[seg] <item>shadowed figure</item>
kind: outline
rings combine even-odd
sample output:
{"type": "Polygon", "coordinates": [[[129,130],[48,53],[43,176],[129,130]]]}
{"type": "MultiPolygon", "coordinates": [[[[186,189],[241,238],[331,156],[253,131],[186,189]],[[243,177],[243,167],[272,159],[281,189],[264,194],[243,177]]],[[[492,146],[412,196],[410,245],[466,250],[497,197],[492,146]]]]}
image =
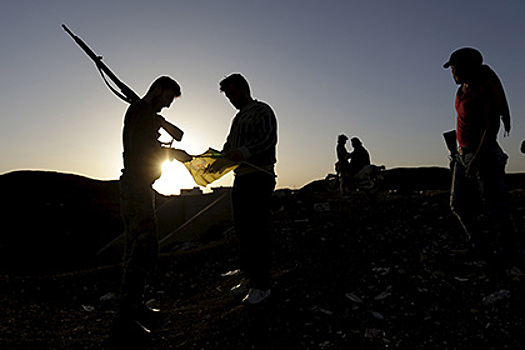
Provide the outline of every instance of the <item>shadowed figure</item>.
{"type": "Polygon", "coordinates": [[[220,90],[238,111],[233,119],[229,133],[221,152],[225,158],[241,163],[234,171],[235,177],[232,192],[233,215],[235,231],[240,243],[240,267],[243,277],[241,283],[231,289],[232,294],[241,298],[244,305],[246,305],[249,318],[249,335],[252,348],[261,349],[268,349],[272,346],[269,340],[268,298],[271,293],[270,271],[271,267],[272,243],[271,215],[270,211],[272,195],[276,184],[274,166],[276,162],[277,122],[274,112],[269,105],[252,98],[248,81],[241,74],[233,74],[220,81],[220,90]]]}
{"type": "Polygon", "coordinates": [[[456,96],[455,107],[457,112],[456,131],[458,147],[454,160],[453,175],[450,204],[453,212],[458,217],[474,248],[475,253],[504,265],[508,268],[514,267],[522,262],[520,247],[522,243],[517,231],[510,206],[506,198],[504,178],[505,174],[505,166],[508,158],[496,140],[502,120],[506,136],[510,131],[510,114],[504,90],[500,81],[496,74],[489,66],[482,64],[483,60],[481,53],[474,48],[461,48],[452,53],[444,68],[451,68],[452,77],[459,86],[456,96]],[[493,229],[491,233],[496,237],[489,237],[478,219],[478,207],[483,203],[487,209],[493,229]],[[482,202],[478,201],[481,194],[482,202]],[[499,252],[495,257],[494,251],[499,252]]]}
{"type": "MultiPolygon", "coordinates": [[[[353,152],[348,152],[346,148],[346,142],[348,138],[346,135],[342,134],[338,136],[338,140],[336,148],[337,160],[335,167],[337,173],[339,177],[340,190],[342,195],[346,195],[353,186],[352,184],[356,182],[358,176],[366,167],[371,165],[369,153],[364,147],[360,139],[356,137],[351,138],[351,144],[353,148],[353,152]]],[[[364,178],[370,174],[363,174],[364,178]]]]}
{"type": "Polygon", "coordinates": [[[336,148],[337,161],[335,165],[335,169],[337,174],[339,178],[340,191],[342,195],[346,194],[346,190],[348,180],[349,168],[349,164],[348,160],[350,154],[346,148],[346,143],[348,139],[347,135],[342,134],[338,136],[336,148]]]}
{"type": "Polygon", "coordinates": [[[243,297],[243,303],[254,305],[266,299],[270,294],[271,237],[270,216],[271,197],[276,184],[274,168],[276,161],[277,129],[277,120],[271,107],[267,104],[252,98],[250,88],[246,79],[241,74],[233,74],[220,81],[220,90],[238,111],[232,122],[230,130],[221,152],[225,158],[241,163],[234,171],[235,177],[232,192],[233,215],[235,230],[240,243],[240,265],[244,278],[241,284],[232,289],[233,293],[243,297]]]}
{"type": "Polygon", "coordinates": [[[147,341],[151,330],[157,326],[160,319],[159,310],[150,309],[143,304],[142,296],[147,278],[157,264],[159,251],[155,212],[154,193],[151,186],[161,175],[161,165],[166,160],[178,157],[177,150],[165,147],[157,140],[159,136],[159,128],[169,124],[159,113],[164,108],[168,108],[177,96],[181,95],[180,87],[172,78],[163,76],[154,81],[144,97],[130,105],[125,114],[123,132],[123,159],[124,167],[120,181],[121,214],[125,229],[125,249],[123,263],[123,273],[119,298],[119,306],[112,327],[112,337],[118,343],[129,343],[135,347],[139,346],[140,341],[147,341]]]}
{"type": "Polygon", "coordinates": [[[362,144],[361,140],[357,137],[353,137],[350,141],[353,148],[353,152],[351,152],[348,156],[350,160],[349,169],[350,176],[354,176],[362,170],[366,166],[371,165],[369,153],[362,144]]]}

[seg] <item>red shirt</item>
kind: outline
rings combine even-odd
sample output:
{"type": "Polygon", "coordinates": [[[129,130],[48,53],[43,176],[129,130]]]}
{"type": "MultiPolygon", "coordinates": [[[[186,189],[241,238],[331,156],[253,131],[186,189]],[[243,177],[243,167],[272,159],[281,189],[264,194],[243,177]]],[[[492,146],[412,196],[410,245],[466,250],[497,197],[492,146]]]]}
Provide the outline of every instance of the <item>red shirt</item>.
{"type": "Polygon", "coordinates": [[[477,149],[480,143],[484,132],[488,129],[486,139],[489,143],[496,142],[497,136],[499,129],[503,98],[501,90],[494,82],[488,79],[473,84],[469,84],[467,88],[463,85],[457,90],[455,106],[457,113],[457,123],[456,127],[458,143],[460,147],[468,147],[473,153],[477,149]]]}

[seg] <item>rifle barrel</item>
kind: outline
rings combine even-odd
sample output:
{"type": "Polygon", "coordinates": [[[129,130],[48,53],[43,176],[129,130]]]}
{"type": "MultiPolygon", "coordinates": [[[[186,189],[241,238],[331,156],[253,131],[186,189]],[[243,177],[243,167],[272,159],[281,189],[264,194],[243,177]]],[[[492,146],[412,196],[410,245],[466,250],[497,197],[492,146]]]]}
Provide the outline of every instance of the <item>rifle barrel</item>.
{"type": "Polygon", "coordinates": [[[111,80],[120,90],[125,97],[127,103],[132,103],[139,100],[140,98],[135,92],[121,81],[102,61],[102,56],[96,55],[92,49],[81,39],[77,36],[64,24],[62,24],[62,28],[68,33],[82,50],[94,61],[96,66],[108,76],[111,80]]]}

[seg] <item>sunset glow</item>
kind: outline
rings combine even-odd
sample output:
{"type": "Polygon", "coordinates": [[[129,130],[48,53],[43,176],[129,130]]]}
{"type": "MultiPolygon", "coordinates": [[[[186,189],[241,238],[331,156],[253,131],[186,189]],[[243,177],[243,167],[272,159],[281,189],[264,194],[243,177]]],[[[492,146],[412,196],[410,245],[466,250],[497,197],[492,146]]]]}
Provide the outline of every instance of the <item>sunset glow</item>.
{"type": "Polygon", "coordinates": [[[173,161],[167,161],[162,164],[162,176],[154,183],[153,188],[162,195],[179,195],[181,189],[190,189],[197,186],[188,171],[183,164],[175,160],[173,161]]]}
{"type": "MultiPolygon", "coordinates": [[[[36,3],[28,9],[24,1],[5,1],[0,39],[3,49],[0,103],[2,111],[0,174],[19,169],[38,169],[80,174],[92,178],[108,180],[118,179],[122,169],[122,122],[128,106],[107,89],[92,61],[60,26],[65,24],[102,58],[111,70],[139,96],[143,96],[154,79],[162,75],[170,75],[181,84],[182,94],[170,107],[162,110],[161,115],[184,131],[183,140],[172,145],[198,155],[211,147],[219,150],[223,146],[236,110],[219,90],[219,81],[231,73],[240,72],[248,79],[253,97],[273,107],[278,121],[277,188],[299,188],[334,171],[336,141],[339,134],[359,137],[370,154],[372,163],[389,167],[449,166],[448,155],[441,133],[455,128],[454,98],[457,87],[448,71],[442,67],[452,51],[462,46],[477,47],[483,54],[484,62],[495,69],[505,88],[511,111],[512,128],[509,138],[499,134],[500,145],[509,157],[506,171],[524,172],[525,156],[519,152],[524,137],[525,85],[521,61],[525,48],[521,35],[525,30],[525,2],[466,1],[356,2],[338,0],[331,2],[270,1],[252,3],[236,1],[174,2],[112,1],[98,7],[88,2],[58,1],[36,3]],[[38,92],[28,97],[28,91],[38,92]]],[[[193,188],[194,184],[182,164],[169,164],[155,188],[164,193],[178,193],[181,188],[193,188]]],[[[233,176],[229,175],[207,187],[231,186],[233,176]]]]}

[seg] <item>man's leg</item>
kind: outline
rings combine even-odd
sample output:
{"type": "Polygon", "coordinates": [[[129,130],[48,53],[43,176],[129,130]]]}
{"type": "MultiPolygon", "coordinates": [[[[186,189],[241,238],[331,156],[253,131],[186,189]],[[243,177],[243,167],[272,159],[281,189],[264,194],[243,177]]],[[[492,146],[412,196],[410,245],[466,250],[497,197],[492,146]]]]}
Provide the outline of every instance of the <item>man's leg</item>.
{"type": "Polygon", "coordinates": [[[131,188],[127,188],[122,195],[122,214],[126,229],[126,244],[123,265],[123,272],[119,302],[119,309],[120,317],[124,319],[136,319],[143,306],[143,302],[142,297],[147,278],[157,263],[159,250],[156,229],[154,200],[152,191],[148,188],[138,188],[134,186],[131,188]]]}
{"type": "Polygon", "coordinates": [[[232,194],[235,227],[240,243],[240,259],[241,267],[246,278],[250,280],[250,287],[265,290],[270,288],[271,242],[270,208],[271,202],[271,198],[275,185],[275,179],[264,173],[255,173],[236,177],[232,194]]]}
{"type": "Polygon", "coordinates": [[[520,259],[520,253],[523,243],[518,235],[518,231],[514,221],[513,213],[509,202],[507,198],[505,184],[505,168],[507,157],[500,149],[494,149],[487,161],[480,169],[479,174],[479,181],[481,193],[489,215],[490,221],[495,225],[494,229],[502,249],[505,260],[510,263],[515,262],[520,259]]]}

